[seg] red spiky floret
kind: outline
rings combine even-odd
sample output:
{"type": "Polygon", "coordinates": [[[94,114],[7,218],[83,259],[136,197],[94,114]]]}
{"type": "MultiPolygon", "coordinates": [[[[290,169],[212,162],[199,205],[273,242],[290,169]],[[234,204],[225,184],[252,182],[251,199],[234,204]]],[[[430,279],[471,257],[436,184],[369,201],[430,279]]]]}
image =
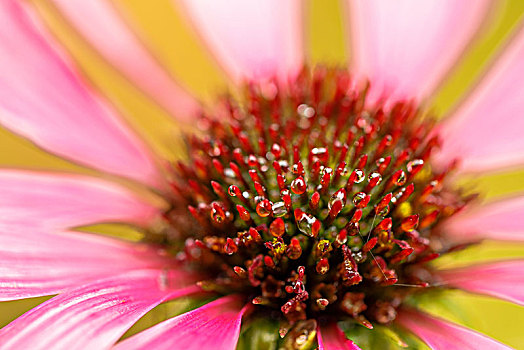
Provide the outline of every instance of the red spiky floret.
{"type": "Polygon", "coordinates": [[[424,264],[451,249],[439,233],[437,225],[463,206],[466,199],[446,186],[446,172],[437,173],[431,165],[431,150],[440,143],[432,130],[433,123],[422,117],[416,105],[403,101],[383,105],[366,103],[366,89],[355,89],[346,71],[321,67],[311,73],[307,68],[284,88],[273,81],[246,85],[245,96],[239,101],[226,96],[214,114],[201,116],[198,136],[187,137],[188,158],[175,167],[172,206],[165,216],[170,224],[162,238],[164,244],[178,254],[177,258],[210,277],[201,286],[220,293],[244,293],[254,304],[279,310],[288,326],[314,317],[321,313],[327,317],[350,318],[370,329],[373,322],[388,323],[395,318],[397,309],[408,295],[433,284],[431,268],[424,264]]]}

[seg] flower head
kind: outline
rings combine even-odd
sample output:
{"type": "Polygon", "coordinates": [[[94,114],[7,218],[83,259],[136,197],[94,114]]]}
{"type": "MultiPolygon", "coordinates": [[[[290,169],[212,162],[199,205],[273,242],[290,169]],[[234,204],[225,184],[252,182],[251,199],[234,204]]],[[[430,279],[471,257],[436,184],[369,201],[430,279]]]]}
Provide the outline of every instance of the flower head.
{"type": "Polygon", "coordinates": [[[163,237],[165,244],[179,249],[184,241],[184,250],[177,254],[178,260],[210,275],[201,285],[204,289],[221,293],[241,293],[255,304],[281,310],[285,324],[283,331],[303,321],[316,329],[315,316],[341,320],[348,317],[372,329],[371,321],[387,324],[394,320],[403,299],[417,288],[424,288],[437,282],[425,264],[454,247],[437,228],[440,222],[451,216],[467,203],[466,198],[449,188],[446,180],[447,170],[436,171],[429,166],[431,152],[441,142],[432,132],[433,123],[421,117],[416,106],[399,101],[386,112],[380,104],[368,108],[365,95],[369,87],[360,90],[348,88],[352,83],[346,71],[319,67],[310,75],[307,68],[283,90],[273,82],[247,85],[243,108],[230,99],[223,100],[224,110],[220,118],[204,117],[199,121],[204,130],[202,137],[192,136],[188,139],[189,162],[178,164],[174,177],[172,206],[166,214],[168,226],[163,237]]]}
{"type": "Polygon", "coordinates": [[[453,269],[442,270],[430,262],[487,238],[521,240],[522,224],[515,219],[524,207],[520,198],[480,207],[477,200],[456,186],[456,178],[463,172],[517,164],[522,161],[522,84],[514,79],[524,73],[524,31],[520,29],[476,90],[450,118],[440,123],[428,116],[421,102],[433,92],[480,26],[489,6],[484,0],[471,10],[453,2],[348,2],[355,53],[351,69],[303,65],[300,2],[269,1],[264,3],[187,1],[174,4],[184,10],[236,86],[234,92],[203,108],[173,80],[128,29],[116,10],[103,1],[53,1],[54,5],[102,56],[162,108],[195,124],[191,132],[184,133],[185,157],[177,163],[159,162],[109,107],[93,95],[70,66],[30,8],[10,0],[0,1],[0,17],[8,30],[0,39],[0,123],[49,151],[108,174],[105,180],[91,176],[11,170],[0,170],[2,193],[0,201],[0,300],[8,300],[58,294],[0,330],[0,341],[5,348],[87,348],[236,348],[242,327],[267,320],[278,325],[278,346],[293,349],[359,349],[359,329],[381,328],[399,346],[407,346],[401,329],[412,332],[432,348],[466,347],[506,348],[501,344],[483,335],[417,309],[415,298],[431,291],[457,288],[524,304],[523,260],[502,261],[453,269]],[[135,322],[160,303],[187,296],[217,299],[160,323],[128,339],[118,341],[135,322]],[[141,241],[133,243],[80,232],[79,227],[98,222],[120,222],[142,227],[141,241]],[[99,27],[82,18],[89,14],[99,27]]]}

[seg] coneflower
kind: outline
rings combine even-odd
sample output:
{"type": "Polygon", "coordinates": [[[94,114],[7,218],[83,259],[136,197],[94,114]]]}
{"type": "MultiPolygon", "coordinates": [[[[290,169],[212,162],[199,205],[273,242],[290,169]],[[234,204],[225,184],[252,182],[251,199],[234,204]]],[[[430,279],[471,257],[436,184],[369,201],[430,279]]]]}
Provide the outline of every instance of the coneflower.
{"type": "Polygon", "coordinates": [[[524,206],[521,197],[482,207],[456,185],[457,175],[464,171],[518,164],[522,159],[523,102],[524,32],[521,28],[481,84],[449,120],[437,122],[418,101],[430,94],[478,28],[488,7],[487,1],[470,10],[450,2],[350,3],[355,46],[363,51],[355,57],[353,69],[304,65],[299,43],[300,3],[271,1],[263,4],[187,2],[184,7],[238,87],[234,94],[221,95],[211,106],[201,107],[165,74],[126,28],[116,12],[102,1],[72,2],[56,0],[56,6],[111,64],[167,110],[193,119],[194,129],[184,134],[183,160],[162,167],[145,147],[108,107],[92,96],[56,49],[38,22],[17,1],[0,1],[0,17],[5,28],[0,40],[0,123],[48,150],[111,175],[105,181],[91,176],[11,170],[0,170],[0,301],[56,295],[0,330],[0,348],[118,348],[235,349],[243,325],[257,326],[263,319],[277,325],[274,347],[289,349],[359,349],[358,330],[381,328],[397,346],[408,347],[404,331],[412,332],[433,349],[503,349],[507,346],[476,332],[418,310],[414,299],[424,293],[456,288],[524,304],[523,260],[507,260],[448,270],[438,269],[432,262],[439,257],[477,243],[484,239],[521,240],[522,225],[517,218],[524,206]],[[164,321],[123,341],[118,340],[141,317],[161,303],[186,296],[205,296],[210,303],[164,321]],[[74,231],[80,226],[100,222],[125,222],[143,228],[143,241],[134,243],[74,231]],[[463,29],[447,43],[443,39],[408,64],[403,57],[423,35],[417,32],[404,46],[399,42],[411,22],[431,39],[463,29]],[[253,43],[238,42],[239,29],[262,13],[281,19],[280,9],[291,19],[263,35],[250,26],[253,43]],[[82,20],[82,14],[94,14],[122,40],[117,50],[82,20]],[[390,35],[387,45],[364,40],[390,35]],[[127,177],[128,187],[112,182],[116,177],[127,177]],[[234,13],[241,17],[235,24],[228,23],[234,13]],[[440,60],[433,56],[445,49],[440,60]],[[438,13],[443,22],[432,19],[438,13]]]}

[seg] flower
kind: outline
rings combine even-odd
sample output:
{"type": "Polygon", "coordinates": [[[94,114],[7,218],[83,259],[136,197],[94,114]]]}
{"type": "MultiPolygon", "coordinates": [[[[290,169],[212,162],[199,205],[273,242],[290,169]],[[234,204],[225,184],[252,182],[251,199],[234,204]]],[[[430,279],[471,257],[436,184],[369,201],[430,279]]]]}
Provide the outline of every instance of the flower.
{"type": "MultiPolygon", "coordinates": [[[[105,177],[13,170],[1,170],[0,227],[1,301],[58,294],[0,330],[0,342],[4,348],[111,348],[138,319],[163,301],[204,293],[221,297],[189,312],[170,319],[117,344],[116,348],[211,347],[228,349],[236,347],[242,323],[277,313],[287,347],[319,346],[327,349],[358,348],[351,339],[355,323],[395,325],[411,331],[432,348],[462,348],[506,348],[490,338],[408,306],[408,297],[433,288],[458,288],[523,304],[522,259],[444,270],[434,269],[427,261],[460,245],[481,239],[518,240],[523,225],[517,218],[523,207],[522,197],[480,206],[449,185],[454,172],[481,171],[518,164],[523,152],[522,83],[524,33],[520,28],[477,88],[453,115],[434,128],[420,117],[417,102],[430,95],[478,29],[489,7],[485,0],[472,9],[451,1],[407,2],[403,3],[349,2],[356,79],[337,69],[302,70],[299,1],[258,3],[186,1],[183,7],[216,57],[238,86],[248,78],[243,107],[227,96],[205,110],[172,80],[128,29],[119,14],[104,1],[57,1],[52,2],[97,52],[167,111],[187,119],[199,112],[198,124],[205,136],[187,137],[189,159],[173,167],[164,166],[106,104],[91,92],[30,9],[14,0],[0,1],[0,14],[4,27],[0,49],[0,123],[48,151],[110,175],[105,177]],[[136,244],[80,232],[74,228],[101,222],[129,223],[144,228],[145,240],[136,244]],[[360,77],[369,77],[370,86],[359,86],[360,77]],[[343,135],[347,145],[335,143],[343,135]],[[349,320],[348,328],[336,321],[349,320]],[[275,181],[264,179],[270,173],[275,181]]],[[[401,336],[390,335],[402,345],[401,336]]]]}

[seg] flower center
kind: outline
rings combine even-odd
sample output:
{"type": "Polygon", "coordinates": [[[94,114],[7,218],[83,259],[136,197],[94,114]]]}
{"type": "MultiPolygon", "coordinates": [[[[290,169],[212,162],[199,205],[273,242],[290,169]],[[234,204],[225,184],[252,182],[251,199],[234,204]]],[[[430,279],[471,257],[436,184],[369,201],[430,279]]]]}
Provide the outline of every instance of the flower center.
{"type": "Polygon", "coordinates": [[[356,89],[346,70],[318,67],[311,73],[307,68],[284,88],[273,82],[246,85],[242,98],[224,97],[213,116],[203,116],[198,124],[202,134],[187,136],[187,160],[176,165],[172,207],[165,215],[171,226],[162,236],[167,247],[177,253],[179,259],[209,277],[200,283],[203,288],[221,293],[242,293],[254,304],[279,310],[288,323],[319,317],[351,318],[370,329],[372,322],[389,323],[395,318],[397,309],[406,297],[433,283],[432,270],[426,263],[451,249],[438,230],[438,225],[465,204],[465,199],[446,185],[445,178],[448,171],[438,172],[431,166],[431,152],[440,143],[432,128],[434,122],[422,117],[416,105],[403,101],[386,105],[366,103],[366,88],[356,89]]]}

